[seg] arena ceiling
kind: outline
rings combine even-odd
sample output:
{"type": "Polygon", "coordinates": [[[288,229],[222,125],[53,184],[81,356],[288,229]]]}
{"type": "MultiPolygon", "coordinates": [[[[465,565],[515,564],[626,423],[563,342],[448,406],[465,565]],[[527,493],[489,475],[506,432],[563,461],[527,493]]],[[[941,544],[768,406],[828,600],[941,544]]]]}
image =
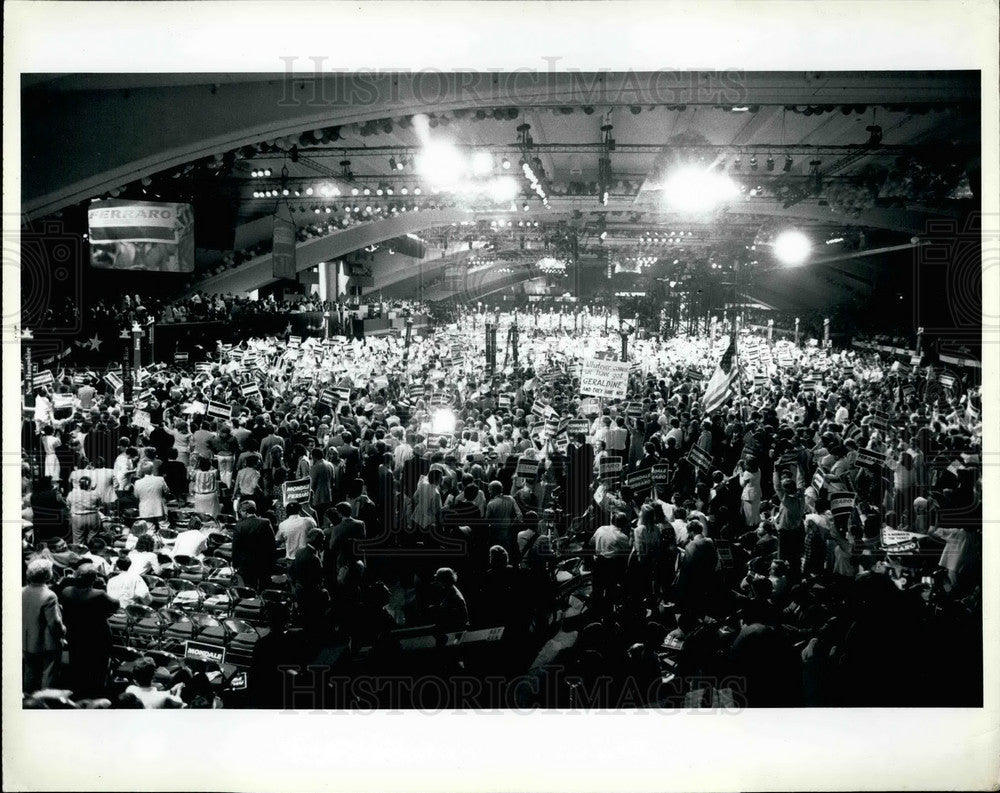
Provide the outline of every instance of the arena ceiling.
{"type": "Polygon", "coordinates": [[[683,276],[693,264],[718,271],[721,280],[739,264],[757,267],[750,297],[765,306],[792,307],[868,290],[885,262],[880,252],[904,249],[936,223],[959,223],[979,201],[980,77],[972,72],[832,73],[679,73],[539,74],[535,75],[339,74],[113,74],[25,75],[22,81],[23,212],[30,219],[72,214],[94,198],[116,195],[193,201],[197,222],[219,227],[199,253],[207,262],[219,259],[209,248],[250,250],[241,265],[198,278],[197,289],[244,292],[273,282],[268,246],[272,213],[288,211],[299,228],[298,268],[304,270],[331,259],[363,255],[375,263],[375,286],[405,290],[451,265],[495,264],[497,283],[539,277],[532,263],[546,254],[577,262],[580,270],[639,269],[663,280],[683,276]],[[681,211],[664,201],[664,182],[675,168],[692,165],[728,175],[739,191],[713,210],[681,211]],[[444,188],[417,163],[427,141],[448,143],[477,165],[478,190],[444,188]],[[768,243],[779,230],[794,226],[812,238],[818,263],[809,276],[790,280],[767,261],[768,243]],[[392,242],[410,234],[425,242],[426,257],[387,254],[392,242]],[[517,192],[500,200],[485,185],[499,177],[514,177],[517,192]],[[538,188],[531,188],[522,161],[535,174],[538,188]]]}

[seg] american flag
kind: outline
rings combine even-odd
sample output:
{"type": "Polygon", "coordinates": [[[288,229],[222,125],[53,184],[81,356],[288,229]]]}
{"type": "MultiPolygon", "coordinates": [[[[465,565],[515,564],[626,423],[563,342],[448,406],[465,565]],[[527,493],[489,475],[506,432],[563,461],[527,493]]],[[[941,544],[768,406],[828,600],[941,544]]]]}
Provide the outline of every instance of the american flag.
{"type": "Polygon", "coordinates": [[[738,373],[738,367],[735,354],[735,335],[722,357],[707,385],[703,399],[703,406],[706,413],[710,413],[722,407],[735,392],[738,373]]]}

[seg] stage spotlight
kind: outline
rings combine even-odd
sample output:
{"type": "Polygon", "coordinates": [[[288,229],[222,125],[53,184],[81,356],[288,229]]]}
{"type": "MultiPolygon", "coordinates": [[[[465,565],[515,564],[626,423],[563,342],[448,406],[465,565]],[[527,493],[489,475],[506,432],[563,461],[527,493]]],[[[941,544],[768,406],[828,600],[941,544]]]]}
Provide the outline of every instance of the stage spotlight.
{"type": "Polygon", "coordinates": [[[718,172],[705,170],[694,166],[690,166],[673,172],[663,185],[664,199],[671,208],[683,211],[694,212],[708,210],[738,194],[738,190],[734,182],[728,177],[718,172]]]}
{"type": "Polygon", "coordinates": [[[488,174],[493,170],[493,160],[492,156],[489,152],[481,151],[473,153],[472,162],[472,169],[475,176],[482,176],[488,174]]]}
{"type": "Polygon", "coordinates": [[[793,163],[793,159],[790,155],[786,155],[783,166],[783,171],[787,173],[791,170],[793,163]]]}
{"type": "Polygon", "coordinates": [[[469,164],[467,160],[456,147],[448,143],[440,142],[428,142],[418,156],[416,162],[417,169],[420,174],[430,181],[433,188],[444,190],[453,189],[461,183],[468,170],[469,164]]]}
{"type": "Polygon", "coordinates": [[[505,170],[509,170],[511,166],[510,160],[506,157],[504,157],[501,164],[503,169],[505,170]]]}
{"type": "Polygon", "coordinates": [[[765,166],[766,170],[770,172],[774,170],[775,166],[775,162],[772,156],[769,155],[766,160],[765,166]]]}
{"type": "Polygon", "coordinates": [[[802,264],[808,257],[811,250],[811,243],[808,237],[801,231],[794,229],[790,229],[778,235],[773,244],[774,254],[778,260],[787,265],[794,266],[802,264]]]}
{"type": "Polygon", "coordinates": [[[749,161],[749,163],[751,170],[756,171],[758,166],[758,161],[756,156],[752,156],[749,161]]]}

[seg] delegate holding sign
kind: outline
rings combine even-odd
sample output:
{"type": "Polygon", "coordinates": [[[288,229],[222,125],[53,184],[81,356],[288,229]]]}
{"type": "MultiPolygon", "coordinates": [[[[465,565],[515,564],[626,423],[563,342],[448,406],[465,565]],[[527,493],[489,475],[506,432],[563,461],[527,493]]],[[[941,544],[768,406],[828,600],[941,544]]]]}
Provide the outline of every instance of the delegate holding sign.
{"type": "Polygon", "coordinates": [[[310,498],[310,479],[306,478],[304,479],[287,482],[282,485],[283,491],[283,500],[285,505],[293,502],[300,503],[307,503],[310,498]]]}
{"type": "Polygon", "coordinates": [[[629,362],[624,362],[589,358],[584,360],[582,369],[580,393],[584,395],[614,399],[624,399],[626,395],[630,366],[629,362]]]}

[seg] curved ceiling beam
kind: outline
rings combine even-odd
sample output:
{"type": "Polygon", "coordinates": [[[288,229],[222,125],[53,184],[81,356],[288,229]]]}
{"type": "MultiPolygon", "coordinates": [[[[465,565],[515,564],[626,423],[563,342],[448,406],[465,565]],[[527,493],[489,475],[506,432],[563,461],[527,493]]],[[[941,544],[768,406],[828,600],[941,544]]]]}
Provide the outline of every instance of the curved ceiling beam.
{"type": "MultiPolygon", "coordinates": [[[[433,226],[448,225],[468,218],[468,213],[461,210],[447,209],[403,214],[376,222],[351,227],[320,238],[307,240],[296,245],[296,264],[299,271],[308,269],[320,263],[340,258],[354,251],[410,233],[417,233],[433,226]]],[[[274,281],[272,259],[270,252],[237,267],[209,277],[196,284],[194,288],[211,294],[228,293],[242,293],[257,289],[274,281]]]]}
{"type": "MultiPolygon", "coordinates": [[[[71,77],[27,84],[22,96],[22,212],[31,218],[44,215],[148,175],[233,148],[321,127],[461,108],[532,107],[651,104],[718,105],[761,105],[870,104],[980,101],[978,84],[962,72],[921,73],[918,88],[913,73],[882,73],[875,77],[861,73],[753,73],[737,72],[559,73],[540,70],[503,73],[329,74],[261,74],[255,79],[206,74],[202,84],[151,84],[136,77],[138,87],[129,87],[127,81],[88,76],[76,91],[71,77]]],[[[317,68],[310,60],[292,61],[287,68],[317,68]]]]}
{"type": "Polygon", "coordinates": [[[874,208],[866,210],[854,217],[834,213],[828,206],[823,206],[816,202],[801,202],[785,209],[780,203],[763,201],[759,203],[734,204],[726,208],[726,214],[737,215],[770,215],[783,218],[807,220],[836,225],[870,227],[916,234],[927,233],[928,221],[936,218],[961,216],[959,212],[945,209],[892,209],[874,208]]]}

